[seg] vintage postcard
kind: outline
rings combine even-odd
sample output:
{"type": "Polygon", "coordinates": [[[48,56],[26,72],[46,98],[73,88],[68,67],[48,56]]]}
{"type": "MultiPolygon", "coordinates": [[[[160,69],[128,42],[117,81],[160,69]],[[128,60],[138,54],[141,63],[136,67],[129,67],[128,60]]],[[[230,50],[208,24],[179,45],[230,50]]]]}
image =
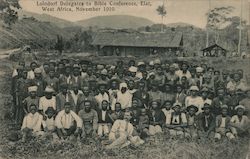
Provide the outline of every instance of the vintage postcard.
{"type": "Polygon", "coordinates": [[[73,159],[87,158],[100,159],[134,158],[143,159],[250,159],[250,0],[244,0],[0,0],[0,145],[0,159],[24,158],[73,159]]]}

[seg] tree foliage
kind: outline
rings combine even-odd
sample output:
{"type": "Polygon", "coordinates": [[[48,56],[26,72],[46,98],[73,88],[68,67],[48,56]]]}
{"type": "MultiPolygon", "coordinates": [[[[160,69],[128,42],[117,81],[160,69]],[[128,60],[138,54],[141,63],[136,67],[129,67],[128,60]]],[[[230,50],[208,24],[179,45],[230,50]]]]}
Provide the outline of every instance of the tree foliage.
{"type": "Polygon", "coordinates": [[[159,6],[158,7],[156,10],[158,14],[159,16],[160,14],[162,21],[162,25],[161,23],[162,27],[161,25],[161,31],[163,31],[163,20],[164,18],[167,14],[167,12],[164,4],[159,6]]]}
{"type": "Polygon", "coordinates": [[[14,10],[17,9],[21,8],[18,2],[18,0],[0,0],[0,20],[1,20],[9,27],[16,22],[17,19],[18,21],[18,15],[17,11],[14,10]]]}

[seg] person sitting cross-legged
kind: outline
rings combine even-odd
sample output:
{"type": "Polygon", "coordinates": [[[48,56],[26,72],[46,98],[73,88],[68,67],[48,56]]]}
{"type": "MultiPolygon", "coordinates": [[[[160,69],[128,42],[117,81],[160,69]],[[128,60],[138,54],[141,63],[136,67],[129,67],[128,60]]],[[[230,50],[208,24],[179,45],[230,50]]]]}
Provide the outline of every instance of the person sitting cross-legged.
{"type": "Polygon", "coordinates": [[[43,133],[41,129],[42,128],[42,124],[43,116],[39,113],[37,111],[37,106],[35,104],[31,104],[29,109],[30,111],[30,113],[29,113],[24,117],[21,129],[23,136],[22,140],[25,141],[30,137],[33,136],[38,136],[43,135],[43,133]]]}
{"type": "Polygon", "coordinates": [[[82,135],[83,139],[85,137],[90,137],[92,138],[97,137],[98,120],[98,116],[96,111],[93,109],[93,105],[92,105],[91,101],[86,100],[85,102],[84,100],[84,108],[78,112],[79,117],[81,118],[83,122],[82,135]]]}
{"type": "Polygon", "coordinates": [[[98,130],[97,130],[99,138],[100,137],[104,137],[108,136],[109,132],[109,129],[112,123],[111,114],[110,116],[110,111],[108,109],[109,105],[108,101],[104,100],[103,102],[102,100],[102,108],[100,111],[99,109],[97,110],[98,118],[98,130]]]}
{"type": "Polygon", "coordinates": [[[246,115],[244,115],[245,107],[242,105],[238,105],[235,109],[237,113],[231,118],[231,122],[230,122],[232,133],[236,136],[240,136],[249,135],[250,125],[249,127],[250,121],[246,115]]]}
{"type": "Polygon", "coordinates": [[[216,118],[216,128],[215,139],[216,141],[220,140],[222,136],[226,136],[230,140],[235,138],[235,137],[232,133],[230,129],[231,125],[230,127],[230,122],[231,118],[232,117],[228,116],[228,107],[227,105],[223,105],[221,108],[221,115],[218,115],[216,118]]]}
{"type": "Polygon", "coordinates": [[[196,113],[198,110],[198,108],[196,106],[192,105],[191,105],[187,107],[187,111],[186,115],[187,119],[187,127],[186,131],[188,135],[188,137],[190,137],[192,139],[197,139],[198,136],[197,131],[197,117],[196,113]]]}
{"type": "Polygon", "coordinates": [[[45,112],[46,117],[45,120],[42,121],[43,127],[45,134],[45,136],[49,138],[58,139],[56,128],[55,118],[56,116],[56,110],[52,107],[48,107],[48,108],[45,112]]]}
{"type": "Polygon", "coordinates": [[[131,115],[129,111],[127,111],[126,113],[125,111],[124,118],[122,119],[117,119],[114,123],[112,127],[109,135],[109,139],[111,142],[112,143],[105,148],[107,149],[122,148],[127,146],[131,144],[138,146],[144,143],[144,141],[138,136],[134,136],[133,134],[134,128],[132,124],[130,123],[131,115]]]}
{"type": "Polygon", "coordinates": [[[60,111],[56,117],[55,121],[57,129],[57,132],[60,139],[66,139],[74,136],[76,139],[79,135],[80,137],[82,126],[82,120],[76,113],[71,110],[71,104],[68,102],[66,102],[64,106],[64,109],[60,111]]]}
{"type": "Polygon", "coordinates": [[[169,119],[166,119],[166,128],[169,130],[170,136],[175,137],[177,136],[184,137],[185,133],[185,129],[187,126],[187,119],[185,113],[182,113],[181,110],[181,103],[174,103],[174,104],[172,108],[174,110],[169,117],[169,119]]]}

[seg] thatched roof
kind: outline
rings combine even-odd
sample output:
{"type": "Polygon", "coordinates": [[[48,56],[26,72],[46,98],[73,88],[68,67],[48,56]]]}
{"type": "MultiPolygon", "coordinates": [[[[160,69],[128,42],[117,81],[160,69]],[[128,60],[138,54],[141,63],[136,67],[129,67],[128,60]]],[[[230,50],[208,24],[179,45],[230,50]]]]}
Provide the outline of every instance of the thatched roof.
{"type": "Polygon", "coordinates": [[[214,48],[217,47],[221,49],[221,50],[228,51],[222,47],[221,46],[217,44],[212,44],[214,45],[211,45],[201,50],[202,51],[210,51],[214,48]]]}
{"type": "Polygon", "coordinates": [[[142,47],[180,47],[182,42],[182,33],[178,32],[178,33],[174,32],[168,33],[161,33],[143,32],[119,31],[106,31],[102,32],[97,32],[93,39],[92,45],[109,46],[121,46],[142,47]]]}

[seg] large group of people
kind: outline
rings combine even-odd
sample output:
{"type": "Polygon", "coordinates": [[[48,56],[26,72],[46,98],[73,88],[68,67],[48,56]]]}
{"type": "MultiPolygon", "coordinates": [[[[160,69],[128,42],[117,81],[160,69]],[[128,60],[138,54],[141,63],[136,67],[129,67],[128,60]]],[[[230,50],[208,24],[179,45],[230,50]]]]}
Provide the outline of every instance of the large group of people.
{"type": "Polygon", "coordinates": [[[213,140],[227,139],[232,140],[249,135],[250,99],[250,90],[247,84],[243,70],[230,70],[215,68],[203,63],[194,64],[186,61],[163,61],[156,59],[148,62],[131,60],[127,62],[119,60],[114,64],[96,63],[86,60],[79,60],[63,58],[59,60],[53,60],[42,62],[33,61],[29,63],[20,60],[18,66],[13,70],[12,81],[12,91],[14,106],[13,112],[16,124],[21,129],[23,141],[27,141],[30,136],[41,137],[50,135],[52,139],[63,140],[74,138],[78,140],[88,138],[101,139],[108,139],[110,143],[107,148],[123,147],[131,144],[138,145],[143,144],[147,138],[161,134],[175,139],[182,138],[196,139],[205,138],[213,140]]]}

